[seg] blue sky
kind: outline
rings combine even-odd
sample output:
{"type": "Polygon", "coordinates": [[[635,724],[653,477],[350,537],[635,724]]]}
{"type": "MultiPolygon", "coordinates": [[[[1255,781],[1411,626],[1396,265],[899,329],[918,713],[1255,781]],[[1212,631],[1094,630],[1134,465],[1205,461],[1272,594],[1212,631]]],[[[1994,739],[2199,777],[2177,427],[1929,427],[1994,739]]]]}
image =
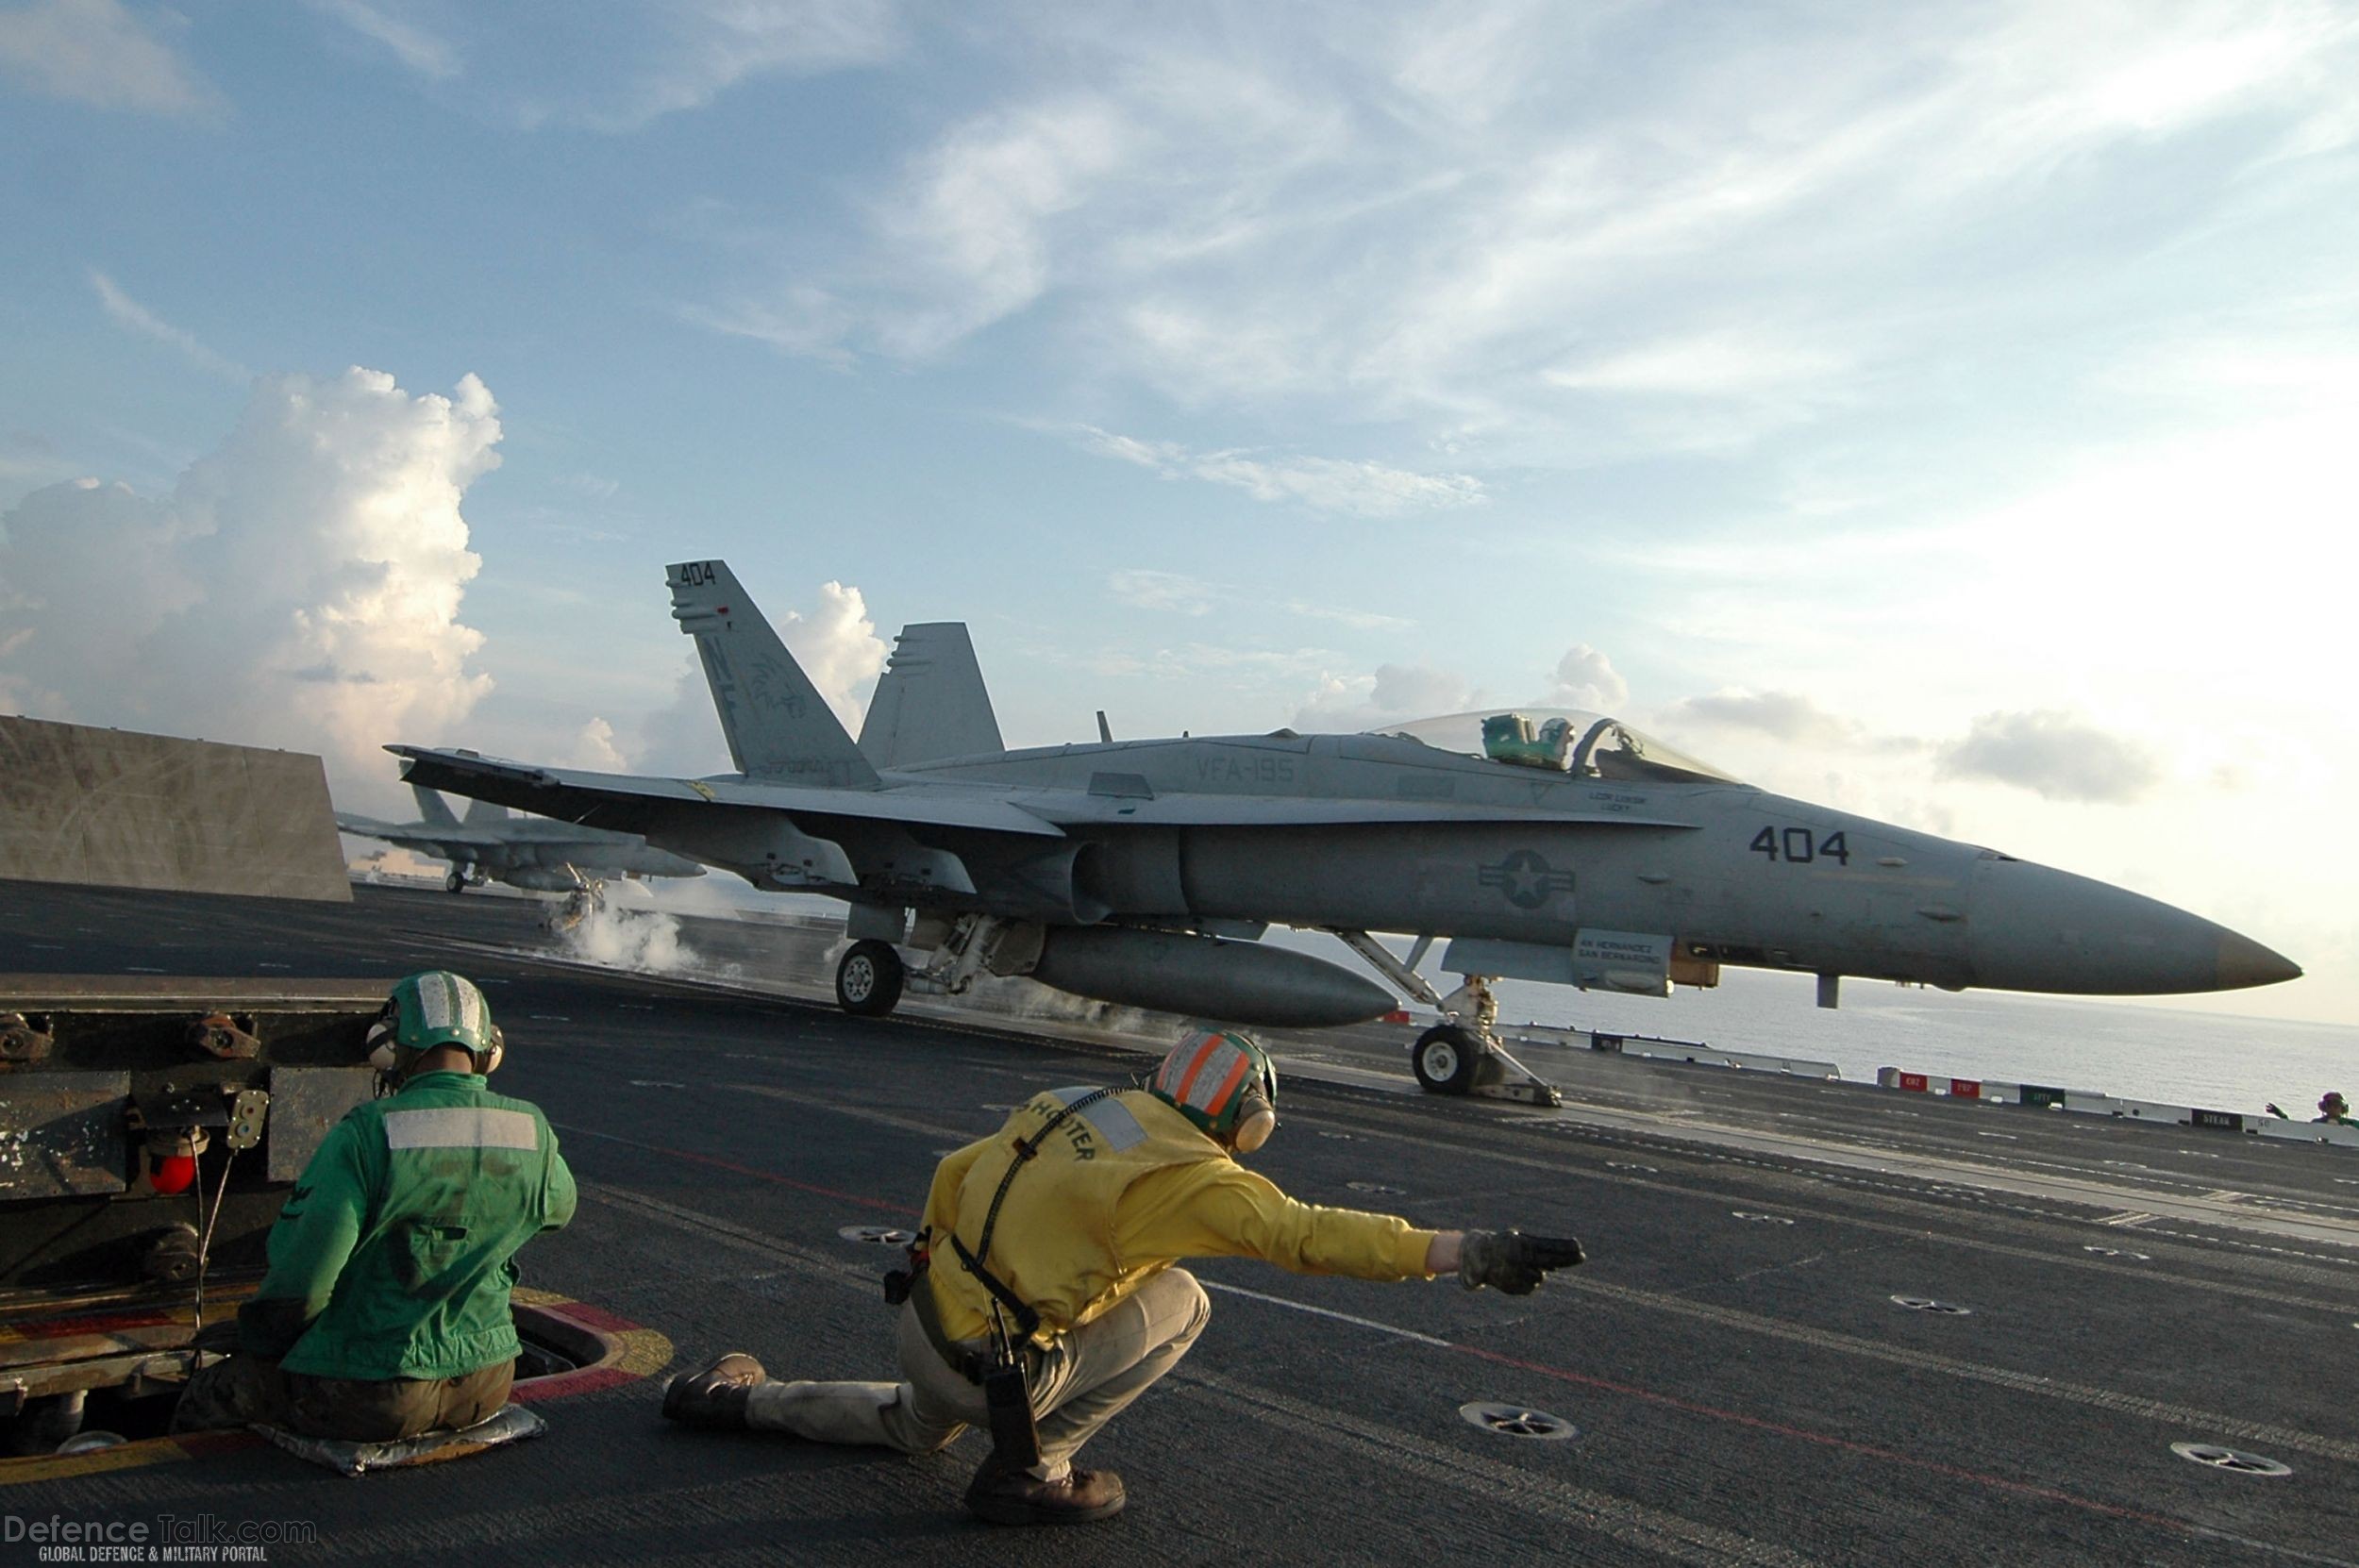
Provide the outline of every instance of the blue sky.
{"type": "Polygon", "coordinates": [[[2310,978],[2225,1006],[2359,1021],[2359,857],[2343,824],[2359,798],[2342,565],[2358,496],[2349,431],[2359,404],[2359,11],[2347,5],[907,7],[885,2],[530,6],[365,0],[273,6],[0,1],[0,708],[320,750],[355,808],[398,805],[380,739],[459,744],[577,764],[706,770],[721,754],[660,582],[665,561],[726,555],[849,715],[903,621],[968,619],[1012,742],[1087,739],[1101,707],[1121,734],[1348,726],[1494,701],[1604,705],[1763,783],[2123,883],[2232,924],[2304,963],[2310,978]]]}

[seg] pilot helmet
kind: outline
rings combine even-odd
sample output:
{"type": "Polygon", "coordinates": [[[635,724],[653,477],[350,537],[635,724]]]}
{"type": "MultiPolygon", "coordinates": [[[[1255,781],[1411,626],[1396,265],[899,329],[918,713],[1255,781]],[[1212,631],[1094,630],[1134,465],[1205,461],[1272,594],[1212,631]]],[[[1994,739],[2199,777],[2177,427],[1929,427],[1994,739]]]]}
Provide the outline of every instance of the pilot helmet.
{"type": "Polygon", "coordinates": [[[368,1035],[369,1060],[383,1073],[398,1072],[425,1052],[446,1045],[459,1047],[473,1059],[477,1072],[488,1074],[497,1068],[504,1054],[502,1032],[492,1019],[487,998],[473,982],[450,971],[429,971],[408,976],[396,982],[368,1035]]]}
{"type": "Polygon", "coordinates": [[[1264,1144],[1277,1124],[1275,1070],[1265,1051],[1247,1035],[1234,1030],[1202,1029],[1190,1032],[1163,1060],[1147,1082],[1148,1092],[1175,1109],[1210,1138],[1239,1152],[1250,1153],[1264,1144]]]}
{"type": "Polygon", "coordinates": [[[2323,1095],[2318,1103],[2320,1110],[2331,1114],[2344,1114],[2349,1108],[2341,1092],[2330,1091],[2323,1095]]]}

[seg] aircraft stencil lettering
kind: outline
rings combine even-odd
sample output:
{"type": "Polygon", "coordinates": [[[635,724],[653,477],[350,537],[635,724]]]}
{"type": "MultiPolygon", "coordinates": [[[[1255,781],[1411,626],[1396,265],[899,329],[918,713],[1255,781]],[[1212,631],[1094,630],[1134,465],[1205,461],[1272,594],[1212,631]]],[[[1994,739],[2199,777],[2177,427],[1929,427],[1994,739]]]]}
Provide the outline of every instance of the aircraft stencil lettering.
{"type": "Polygon", "coordinates": [[[1158,739],[1005,750],[964,626],[938,622],[905,627],[855,744],[723,561],[670,567],[673,618],[696,641],[736,771],[697,781],[550,768],[399,744],[409,779],[571,821],[594,820],[770,889],[822,892],[845,900],[851,945],[838,966],[838,1000],[853,1012],[888,1012],[907,983],[956,994],[983,974],[1017,976],[1093,998],[1238,1024],[1315,1026],[1374,1017],[1398,1005],[1393,992],[1333,963],[1256,940],[1271,924],[1330,931],[1395,987],[1446,1013],[1412,1053],[1428,1088],[1540,1093],[1502,1085],[1487,981],[1503,976],[1652,994],[1715,982],[1725,963],[1812,974],[1830,1007],[1842,975],[1933,985],[2087,994],[2146,994],[2233,989],[2295,978],[2298,967],[2239,933],[2125,890],[1982,848],[1760,790],[1604,714],[1541,709],[1460,714],[1369,733],[1158,739]],[[740,702],[729,674],[739,658],[777,688],[778,706],[740,702]],[[1438,966],[1466,982],[1445,997],[1416,968],[1438,939],[1448,939],[1438,966]],[[1415,939],[1408,962],[1368,936],[1380,930],[1415,939]]]}

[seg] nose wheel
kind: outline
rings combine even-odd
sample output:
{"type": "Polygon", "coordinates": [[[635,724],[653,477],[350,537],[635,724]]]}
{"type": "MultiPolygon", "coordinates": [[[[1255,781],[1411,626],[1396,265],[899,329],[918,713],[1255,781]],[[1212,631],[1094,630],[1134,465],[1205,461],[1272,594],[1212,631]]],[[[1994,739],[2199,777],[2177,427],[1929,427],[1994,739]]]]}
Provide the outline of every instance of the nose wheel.
{"type": "Polygon", "coordinates": [[[838,962],[835,982],[837,999],[844,1011],[858,1016],[882,1016],[893,1011],[901,996],[906,979],[905,966],[896,949],[888,942],[871,939],[854,942],[838,962]]]}
{"type": "Polygon", "coordinates": [[[1487,1026],[1483,1027],[1458,1022],[1445,1022],[1421,1033],[1411,1049],[1411,1067],[1421,1087],[1428,1093],[1497,1098],[1545,1108],[1562,1105],[1562,1093],[1521,1063],[1487,1026]]]}
{"type": "Polygon", "coordinates": [[[1430,1093],[1466,1094],[1471,1090],[1479,1064],[1488,1049],[1473,1032],[1460,1026],[1444,1024],[1425,1031],[1412,1046],[1412,1069],[1421,1087],[1430,1093]]]}

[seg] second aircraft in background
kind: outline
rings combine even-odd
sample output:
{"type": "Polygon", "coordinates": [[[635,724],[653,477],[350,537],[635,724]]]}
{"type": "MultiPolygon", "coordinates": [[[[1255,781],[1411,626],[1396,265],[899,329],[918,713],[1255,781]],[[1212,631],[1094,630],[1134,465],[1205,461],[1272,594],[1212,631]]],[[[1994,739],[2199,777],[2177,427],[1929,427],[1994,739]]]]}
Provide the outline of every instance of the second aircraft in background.
{"type": "Polygon", "coordinates": [[[398,825],[339,810],[334,817],[342,832],[377,839],[450,863],[444,888],[453,894],[490,879],[528,891],[571,893],[591,892],[598,881],[618,876],[694,877],[705,875],[706,867],[695,860],[652,847],[641,837],[539,818],[511,816],[505,807],[479,800],[472,802],[461,820],[435,791],[412,786],[422,815],[418,822],[398,825]]]}

